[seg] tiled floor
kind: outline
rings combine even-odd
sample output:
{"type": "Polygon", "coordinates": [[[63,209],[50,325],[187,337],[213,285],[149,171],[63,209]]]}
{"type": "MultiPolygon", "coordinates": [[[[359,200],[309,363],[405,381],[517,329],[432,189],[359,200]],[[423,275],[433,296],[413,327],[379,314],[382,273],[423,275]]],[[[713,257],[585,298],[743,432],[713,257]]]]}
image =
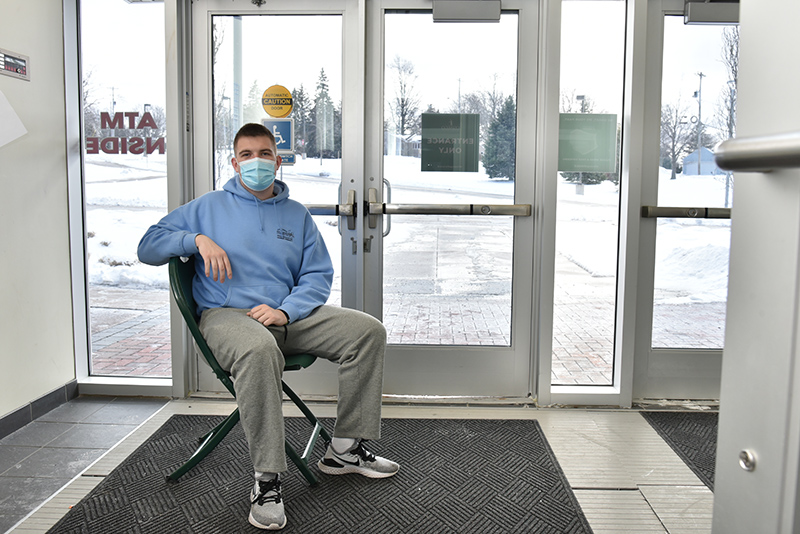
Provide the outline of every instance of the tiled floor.
{"type": "Polygon", "coordinates": [[[0,440],[0,532],[5,532],[62,487],[67,484],[138,427],[167,403],[167,399],[148,399],[97,397],[80,397],[55,409],[15,432],[0,440]]]}
{"type": "MultiPolygon", "coordinates": [[[[627,533],[707,533],[711,531],[712,494],[635,410],[536,409],[528,406],[510,407],[488,406],[389,406],[384,407],[384,417],[431,418],[537,419],[592,527],[596,534],[627,533]]],[[[79,399],[51,412],[48,421],[38,421],[0,441],[0,454],[6,470],[0,477],[4,492],[0,500],[3,505],[17,494],[31,494],[26,510],[18,512],[22,518],[37,503],[43,503],[49,493],[71,479],[67,486],[13,529],[14,534],[46,532],[52,525],[170,417],[176,413],[223,415],[233,410],[233,402],[189,399],[171,401],[161,408],[165,401],[144,399],[132,400],[117,399],[79,399]],[[63,458],[50,461],[53,476],[14,476],[15,471],[40,449],[63,449],[67,447],[81,458],[74,467],[63,458]],[[93,454],[102,455],[107,444],[126,427],[136,427],[137,422],[146,421],[96,462],[87,458],[93,454]],[[36,497],[28,488],[38,479],[46,479],[36,497]],[[91,435],[102,426],[111,428],[108,435],[91,435]],[[5,455],[21,454],[19,461],[5,455]],[[40,436],[43,441],[37,445],[33,436],[40,436]],[[30,450],[13,452],[23,446],[30,450]],[[41,425],[60,425],[45,428],[41,425]]],[[[311,406],[318,416],[333,417],[336,409],[331,403],[311,406]]],[[[286,415],[300,415],[294,407],[286,407],[286,415]]],[[[0,522],[0,531],[8,525],[0,522]]]]}

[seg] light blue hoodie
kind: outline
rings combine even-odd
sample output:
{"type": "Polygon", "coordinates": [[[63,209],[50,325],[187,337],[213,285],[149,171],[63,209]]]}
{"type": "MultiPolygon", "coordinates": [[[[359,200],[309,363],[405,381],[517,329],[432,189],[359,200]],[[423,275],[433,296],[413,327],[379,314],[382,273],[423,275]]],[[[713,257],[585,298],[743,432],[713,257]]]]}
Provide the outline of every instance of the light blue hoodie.
{"type": "Polygon", "coordinates": [[[227,307],[250,309],[261,304],[284,310],[292,322],[303,318],[328,300],[333,274],[332,263],[324,242],[308,210],[301,204],[289,198],[288,185],[275,179],[275,197],[261,201],[243,187],[237,175],[228,181],[221,191],[210,192],[174,210],[148,229],[139,244],[138,255],[141,262],[152,265],[166,264],[171,257],[196,255],[193,291],[198,313],[210,308],[227,307]],[[208,236],[227,253],[234,276],[222,284],[205,275],[205,266],[194,241],[198,233],[208,236]]]}

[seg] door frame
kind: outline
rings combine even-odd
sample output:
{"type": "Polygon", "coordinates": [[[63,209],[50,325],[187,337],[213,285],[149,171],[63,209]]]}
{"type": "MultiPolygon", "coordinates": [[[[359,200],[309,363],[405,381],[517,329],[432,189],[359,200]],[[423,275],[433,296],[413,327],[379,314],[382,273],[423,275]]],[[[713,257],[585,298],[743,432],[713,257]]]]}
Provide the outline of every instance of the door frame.
{"type": "MultiPolygon", "coordinates": [[[[532,217],[514,219],[514,244],[512,300],[512,339],[510,347],[398,345],[387,346],[384,379],[384,394],[407,397],[436,395],[450,398],[503,397],[529,402],[535,392],[537,365],[534,343],[538,309],[535,305],[538,291],[533,283],[538,234],[538,215],[544,210],[534,208],[532,217]],[[486,369],[487,362],[496,357],[493,369],[486,369]],[[437,361],[431,365],[431,356],[434,352],[437,361]]],[[[518,32],[517,94],[517,171],[515,202],[525,203],[536,198],[535,184],[541,183],[548,158],[536,158],[545,135],[545,121],[537,120],[546,101],[539,64],[542,60],[541,18],[546,1],[502,0],[503,11],[517,11],[519,27],[533,30],[518,32]],[[520,150],[520,139],[534,145],[536,150],[520,150]],[[532,98],[519,98],[527,92],[532,98]],[[522,61],[526,56],[534,61],[522,61]]],[[[432,0],[384,0],[367,3],[367,40],[366,90],[367,121],[366,179],[369,184],[381,184],[383,175],[383,126],[385,83],[384,70],[384,18],[386,11],[399,10],[432,11],[432,0]]],[[[373,233],[372,252],[364,255],[365,312],[382,317],[383,250],[382,235],[373,233]]],[[[385,202],[381,185],[371,185],[378,190],[378,202],[385,202]]]]}
{"type": "MultiPolygon", "coordinates": [[[[289,14],[342,15],[342,79],[363,79],[365,50],[363,26],[365,0],[273,0],[261,7],[245,1],[235,3],[218,0],[196,0],[188,7],[178,0],[166,0],[169,23],[174,22],[177,30],[176,63],[168,78],[174,85],[174,94],[186,96],[168,100],[168,143],[182,147],[181,158],[168,161],[169,176],[181,176],[181,180],[170,180],[169,203],[170,210],[213,189],[213,117],[205,111],[211,108],[211,59],[209,54],[213,15],[258,14],[260,9],[272,15],[289,14]]],[[[198,357],[179,313],[172,314],[173,373],[183,375],[175,381],[175,391],[182,391],[182,396],[192,392],[207,396],[227,396],[207,366],[197,363],[198,357]]],[[[349,133],[342,138],[343,152],[351,156],[342,160],[342,176],[351,177],[352,189],[359,191],[363,188],[364,104],[364,84],[348,84],[342,95],[343,118],[342,128],[349,133]]],[[[323,393],[335,390],[335,376],[329,366],[319,365],[286,379],[298,392],[323,393]]],[[[342,268],[342,305],[362,309],[363,293],[357,290],[345,291],[347,287],[358,288],[363,277],[363,265],[358,265],[355,257],[343,255],[342,268]]],[[[355,239],[361,229],[350,230],[346,224],[341,224],[342,243],[355,239]]],[[[340,202],[344,202],[349,188],[343,187],[340,202]]],[[[170,51],[168,47],[168,72],[170,51]]]]}
{"type": "MultiPolygon", "coordinates": [[[[620,206],[612,386],[551,385],[554,295],[556,218],[553,208],[543,218],[542,267],[538,282],[542,289],[539,306],[544,312],[540,316],[538,345],[539,365],[538,404],[544,406],[552,405],[609,406],[631,407],[633,400],[635,342],[641,327],[639,320],[641,237],[640,207],[642,203],[643,173],[646,168],[647,125],[652,123],[651,110],[647,106],[647,95],[652,89],[654,72],[647,53],[648,43],[652,36],[648,34],[648,19],[653,13],[649,0],[626,0],[626,26],[622,129],[620,167],[620,206]]],[[[561,25],[560,1],[548,3],[547,23],[549,35],[546,42],[548,68],[547,83],[556,99],[559,93],[561,25]]],[[[556,207],[556,179],[542,186],[546,197],[540,205],[556,207]]],[[[552,161],[547,176],[557,176],[558,145],[554,141],[548,149],[547,159],[552,161]]],[[[547,132],[558,139],[558,104],[548,112],[547,121],[556,121],[547,132]]],[[[657,74],[660,89],[660,69],[657,74]]]]}
{"type": "MultiPolygon", "coordinates": [[[[661,32],[652,31],[652,19],[661,17],[661,1],[627,0],[627,14],[621,179],[629,185],[621,191],[620,235],[613,386],[591,387],[551,386],[555,246],[555,223],[556,183],[545,178],[557,174],[559,99],[561,0],[540,0],[537,46],[538,95],[534,109],[518,110],[518,122],[535,122],[536,161],[530,163],[535,169],[530,283],[533,296],[531,309],[529,382],[531,394],[540,405],[558,404],[631,406],[634,397],[639,398],[647,379],[642,370],[649,366],[651,316],[642,311],[652,309],[652,279],[654,244],[654,230],[649,232],[640,215],[640,206],[653,196],[655,186],[642,180],[645,170],[657,168],[657,157],[647,147],[656,145],[660,118],[661,32]]],[[[179,0],[165,0],[167,32],[175,38],[168,40],[167,59],[168,76],[167,127],[170,147],[179,147],[180,157],[168,157],[169,189],[169,208],[173,209],[193,197],[191,183],[178,177],[193,176],[193,139],[202,134],[194,128],[192,109],[198,109],[191,83],[192,75],[191,51],[193,44],[190,12],[179,0]]],[[[367,152],[378,153],[374,145],[383,139],[366,135],[366,115],[375,112],[375,102],[366,103],[366,94],[375,91],[376,80],[365,78],[367,50],[375,36],[365,31],[350,32],[343,38],[360,51],[358,65],[345,65],[346,72],[358,71],[353,78],[364,82],[353,89],[355,96],[342,104],[361,106],[361,120],[352,125],[356,133],[346,141],[361,145],[350,149],[359,152],[363,168],[357,163],[343,172],[351,173],[358,192],[365,192],[365,169],[375,172],[375,162],[367,159],[367,152]]],[[[174,384],[173,394],[180,397],[197,390],[196,363],[190,341],[179,319],[173,319],[172,331],[174,384]]],[[[375,306],[363,290],[364,284],[356,283],[357,290],[342,304],[357,308],[368,309],[375,306]]],[[[355,12],[362,31],[367,25],[367,1],[349,0],[355,4],[355,12]]],[[[363,281],[368,276],[366,260],[354,262],[346,271],[363,281]]],[[[364,242],[363,220],[352,237],[364,242]]],[[[524,0],[505,0],[502,6],[512,8],[524,0]]],[[[304,0],[292,3],[293,12],[310,3],[304,0]]],[[[418,4],[429,10],[430,0],[417,0],[418,4]]]]}
{"type": "MultiPolygon", "coordinates": [[[[639,290],[634,366],[633,399],[680,399],[713,400],[719,399],[722,361],[722,350],[704,349],[652,348],[652,339],[657,218],[640,218],[641,232],[639,246],[639,290]]],[[[647,54],[648,70],[646,74],[647,89],[644,95],[645,119],[645,129],[644,162],[641,201],[639,205],[658,205],[658,179],[661,112],[661,93],[664,39],[664,20],[666,16],[681,16],[685,13],[683,0],[657,0],[650,3],[647,21],[647,54]]]]}
{"type": "MultiPolygon", "coordinates": [[[[267,5],[270,14],[291,13],[335,13],[343,15],[343,80],[364,80],[356,84],[347,84],[343,93],[343,141],[342,184],[342,202],[351,188],[356,191],[356,206],[363,206],[369,189],[376,185],[382,161],[383,72],[382,49],[383,22],[370,19],[371,7],[377,5],[363,0],[340,0],[324,2],[276,0],[267,5]]],[[[493,348],[500,353],[513,353],[513,359],[505,358],[507,375],[517,386],[518,396],[528,399],[534,388],[536,367],[531,348],[532,326],[533,278],[527,274],[533,271],[533,246],[514,255],[515,285],[515,340],[510,347],[493,348]]],[[[380,294],[374,289],[382,277],[382,245],[374,243],[370,254],[363,251],[368,230],[363,212],[357,218],[356,229],[350,230],[342,225],[342,251],[349,251],[351,241],[356,243],[358,254],[342,254],[342,305],[380,316],[380,294]]],[[[192,73],[187,78],[196,86],[187,92],[195,119],[187,122],[192,125],[194,178],[193,189],[195,197],[211,189],[212,118],[204,111],[211,108],[211,60],[203,56],[191,58],[192,73]]],[[[217,0],[199,0],[192,5],[191,50],[209,50],[212,14],[258,13],[259,8],[244,2],[235,5],[217,0]]],[[[292,379],[299,391],[334,396],[338,388],[331,367],[321,364],[292,379]]],[[[528,136],[530,140],[545,138],[535,118],[543,101],[542,96],[535,96],[518,108],[518,138],[528,136]]],[[[533,95],[540,95],[537,79],[541,44],[534,32],[521,32],[518,46],[535,50],[535,61],[520,65],[533,95]]],[[[541,6],[520,0],[506,0],[504,7],[521,11],[520,25],[528,24],[538,31],[541,6]]],[[[375,12],[382,14],[384,9],[411,9],[432,10],[432,0],[385,1],[375,12]]],[[[486,349],[479,347],[445,347],[442,351],[446,359],[456,353],[476,353],[457,362],[458,366],[470,369],[470,362],[486,364],[474,355],[486,349]]],[[[481,389],[486,383],[480,372],[464,373],[469,388],[475,388],[478,395],[506,395],[508,391],[481,389]]],[[[534,160],[532,151],[518,151],[518,168],[534,169],[529,174],[543,176],[544,163],[534,160]]],[[[397,351],[387,350],[388,375],[392,376],[392,353],[402,353],[402,359],[419,358],[419,353],[431,351],[430,347],[400,347],[397,351]]],[[[533,217],[522,224],[515,220],[516,243],[534,242],[533,217]]],[[[533,197],[533,179],[518,185],[517,196],[533,197]]],[[[425,380],[431,369],[430,363],[419,360],[421,369],[427,370],[416,378],[425,380]]],[[[198,380],[190,389],[203,390],[215,381],[198,380]]],[[[398,363],[396,374],[409,366],[398,363]]],[[[447,394],[439,391],[442,381],[435,383],[437,394],[447,394]]],[[[438,367],[444,372],[453,366],[443,364],[438,367]]],[[[203,366],[197,366],[196,374],[203,376],[203,366]]],[[[403,394],[414,394],[412,389],[403,394]]]]}

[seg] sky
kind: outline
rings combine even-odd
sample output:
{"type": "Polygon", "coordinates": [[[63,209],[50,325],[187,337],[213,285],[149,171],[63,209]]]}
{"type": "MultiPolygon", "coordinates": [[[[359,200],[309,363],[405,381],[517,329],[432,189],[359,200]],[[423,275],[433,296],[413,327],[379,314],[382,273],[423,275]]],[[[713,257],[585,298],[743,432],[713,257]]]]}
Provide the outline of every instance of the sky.
{"type": "MultiPolygon", "coordinates": [[[[390,64],[396,55],[413,62],[417,77],[415,84],[423,110],[429,103],[444,111],[457,103],[459,94],[490,89],[496,78],[497,90],[505,95],[516,94],[517,16],[504,14],[499,24],[433,24],[431,14],[389,14],[386,18],[385,59],[390,64]]],[[[112,93],[117,112],[138,109],[143,103],[164,106],[164,32],[151,31],[164,25],[163,2],[128,3],[123,0],[82,0],[82,44],[84,73],[89,73],[93,96],[102,110],[112,110],[112,93]]],[[[302,86],[313,96],[321,69],[325,69],[332,99],[337,105],[341,98],[342,23],[339,16],[245,16],[243,27],[243,95],[247,94],[254,80],[258,80],[261,91],[276,83],[291,89],[302,86]]],[[[563,2],[561,91],[587,95],[596,103],[595,111],[620,114],[623,77],[625,2],[617,0],[563,2]]],[[[720,60],[720,26],[684,26],[681,17],[666,17],[663,99],[664,104],[680,100],[694,110],[697,102],[692,96],[698,88],[698,72],[703,72],[703,106],[710,114],[728,77],[720,60]]],[[[223,28],[223,43],[218,56],[232,59],[232,16],[219,17],[219,28],[223,28]]],[[[232,93],[232,69],[219,68],[217,84],[225,84],[232,93]]],[[[394,92],[391,69],[385,72],[388,99],[394,92]]]]}
{"type": "Polygon", "coordinates": [[[682,17],[672,16],[665,19],[665,48],[672,52],[664,56],[662,92],[662,104],[675,104],[679,102],[685,108],[690,120],[698,114],[697,99],[692,95],[700,89],[702,97],[701,120],[707,124],[714,124],[716,109],[722,92],[726,87],[729,76],[722,59],[722,40],[723,26],[701,25],[684,26],[682,17]],[[700,87],[700,71],[704,74],[700,87]]]}
{"type": "Polygon", "coordinates": [[[164,107],[165,103],[164,34],[164,4],[159,2],[146,2],[129,4],[123,0],[81,0],[81,38],[82,66],[84,77],[89,77],[91,99],[95,101],[101,111],[132,111],[141,109],[144,103],[164,107]],[[163,31],[153,31],[159,27],[163,31]]]}

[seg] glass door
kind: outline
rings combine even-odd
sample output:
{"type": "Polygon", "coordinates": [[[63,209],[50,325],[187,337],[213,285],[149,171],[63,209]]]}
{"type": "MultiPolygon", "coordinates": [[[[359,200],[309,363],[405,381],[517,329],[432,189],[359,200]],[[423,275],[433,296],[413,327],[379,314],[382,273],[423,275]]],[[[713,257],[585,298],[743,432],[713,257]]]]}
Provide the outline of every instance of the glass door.
{"type": "Polygon", "coordinates": [[[386,394],[421,396],[526,397],[532,392],[533,360],[531,350],[532,271],[534,160],[538,2],[504,2],[490,18],[474,14],[466,1],[447,21],[440,20],[437,1],[388,1],[367,3],[367,100],[368,140],[367,163],[369,214],[365,231],[365,310],[383,318],[389,342],[384,380],[386,394]],[[527,112],[527,122],[517,119],[527,112]]]}
{"type": "MultiPolygon", "coordinates": [[[[353,254],[343,255],[343,244],[356,240],[355,218],[343,216],[355,208],[355,191],[361,181],[363,162],[363,93],[344,81],[363,78],[363,61],[358,62],[359,46],[363,47],[363,23],[359,24],[357,0],[268,2],[208,0],[192,3],[192,86],[194,174],[193,197],[223,187],[235,174],[231,164],[234,135],[243,124],[256,122],[266,125],[275,135],[282,164],[276,177],[287,184],[291,197],[309,207],[324,238],[335,268],[332,292],[327,305],[357,307],[354,297],[358,277],[353,254]],[[339,207],[339,201],[350,198],[350,203],[339,207]]],[[[321,361],[311,369],[287,378],[298,391],[327,395],[335,394],[337,385],[333,366],[321,361]]],[[[196,366],[198,392],[221,392],[219,382],[202,362],[196,366]]]]}
{"type": "MultiPolygon", "coordinates": [[[[194,196],[220,187],[234,174],[230,165],[233,135],[244,122],[262,122],[275,131],[283,161],[278,178],[287,183],[292,197],[308,206],[323,234],[337,270],[330,304],[361,309],[383,320],[389,337],[384,393],[391,395],[486,396],[527,397],[532,390],[533,364],[531,350],[534,134],[535,128],[537,3],[506,2],[498,21],[461,24],[433,23],[433,2],[274,1],[258,6],[248,1],[209,0],[192,3],[194,196]],[[291,110],[275,110],[276,98],[291,101],[291,110]],[[493,44],[484,52],[469,45],[477,40],[493,44]],[[530,119],[523,125],[516,119],[524,111],[530,119]]],[[[335,366],[321,362],[289,379],[299,392],[335,396],[337,389],[335,366]]],[[[218,390],[217,381],[198,364],[198,390],[218,390]]]]}
{"type": "Polygon", "coordinates": [[[639,396],[649,398],[718,399],[727,297],[730,233],[730,214],[734,191],[732,175],[716,167],[712,152],[715,145],[735,135],[736,88],[738,67],[738,25],[685,24],[682,4],[663,2],[663,14],[659,21],[663,45],[661,55],[660,144],[657,173],[651,188],[652,204],[645,202],[642,212],[649,239],[654,239],[652,279],[652,320],[648,337],[646,378],[638,383],[639,396]]]}

